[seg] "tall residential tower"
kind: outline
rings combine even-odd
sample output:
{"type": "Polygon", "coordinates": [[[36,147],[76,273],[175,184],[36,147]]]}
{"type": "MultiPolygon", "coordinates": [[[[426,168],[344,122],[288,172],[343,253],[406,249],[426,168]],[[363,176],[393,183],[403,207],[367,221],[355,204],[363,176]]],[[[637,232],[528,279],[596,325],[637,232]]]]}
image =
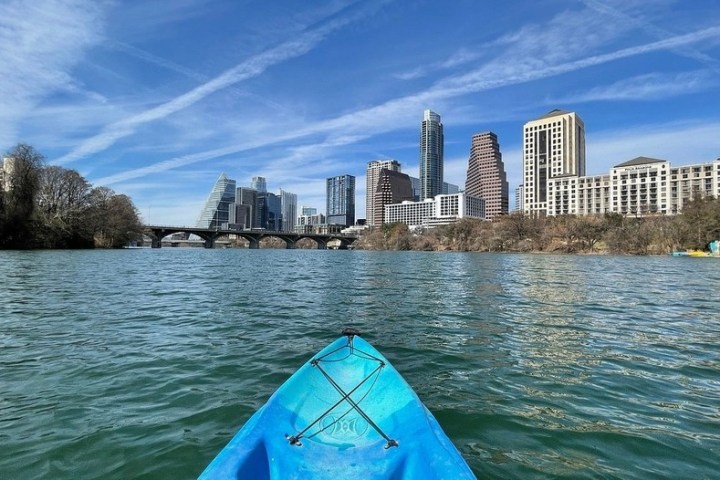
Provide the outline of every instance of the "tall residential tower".
{"type": "Polygon", "coordinates": [[[372,226],[381,225],[381,219],[376,220],[375,215],[376,206],[375,195],[381,170],[385,169],[392,171],[400,172],[401,168],[400,163],[395,160],[375,160],[368,163],[366,174],[366,224],[372,226]]]}
{"type": "Polygon", "coordinates": [[[420,147],[420,157],[419,161],[420,167],[420,201],[428,198],[432,198],[443,193],[443,158],[444,142],[443,127],[440,116],[430,110],[425,110],[423,120],[421,124],[420,147]]]}
{"type": "Polygon", "coordinates": [[[327,224],[334,225],[353,226],[355,222],[355,177],[351,175],[335,176],[327,179],[327,197],[326,212],[327,224]]]}
{"type": "Polygon", "coordinates": [[[523,206],[525,214],[545,214],[548,206],[548,183],[551,179],[570,176],[585,176],[585,140],[584,123],[576,113],[556,109],[543,116],[524,124],[523,170],[524,174],[524,199],[523,206]]]}
{"type": "Polygon", "coordinates": [[[486,132],[473,135],[472,140],[465,187],[465,194],[485,199],[485,211],[486,219],[491,220],[497,216],[507,214],[509,202],[508,183],[496,134],[492,132],[486,132]]]}

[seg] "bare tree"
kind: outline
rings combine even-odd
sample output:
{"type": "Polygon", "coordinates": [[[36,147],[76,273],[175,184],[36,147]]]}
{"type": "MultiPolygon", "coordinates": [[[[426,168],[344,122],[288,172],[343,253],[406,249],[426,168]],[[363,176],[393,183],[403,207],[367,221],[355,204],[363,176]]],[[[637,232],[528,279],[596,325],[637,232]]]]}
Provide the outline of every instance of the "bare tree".
{"type": "Polygon", "coordinates": [[[42,169],[40,173],[38,193],[36,197],[36,212],[42,227],[36,232],[36,236],[43,246],[56,247],[87,247],[93,245],[93,236],[86,217],[90,205],[89,201],[91,185],[76,171],[67,169],[57,166],[50,166],[42,169]]]}
{"type": "Polygon", "coordinates": [[[29,246],[34,218],[35,197],[38,188],[39,174],[45,158],[31,146],[24,144],[19,144],[6,153],[5,177],[4,181],[5,187],[0,193],[2,197],[0,204],[0,246],[15,248],[29,246]]]}
{"type": "Polygon", "coordinates": [[[89,198],[90,204],[88,217],[93,229],[96,246],[110,248],[119,248],[125,246],[131,240],[139,239],[142,234],[142,227],[137,210],[128,195],[116,194],[112,189],[105,187],[98,187],[91,190],[89,198]]]}

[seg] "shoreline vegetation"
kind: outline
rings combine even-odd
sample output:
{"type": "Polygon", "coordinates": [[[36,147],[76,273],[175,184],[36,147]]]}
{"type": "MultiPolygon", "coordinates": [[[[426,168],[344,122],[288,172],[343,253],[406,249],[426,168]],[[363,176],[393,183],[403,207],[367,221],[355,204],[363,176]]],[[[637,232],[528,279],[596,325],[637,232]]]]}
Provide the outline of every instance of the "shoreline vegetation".
{"type": "Polygon", "coordinates": [[[108,187],[94,187],[76,171],[58,166],[46,166],[42,155],[29,145],[19,144],[3,156],[9,160],[0,164],[0,249],[43,249],[120,248],[141,237],[143,229],[137,210],[128,196],[116,193],[108,187]]]}
{"type": "Polygon", "coordinates": [[[676,216],[654,215],[642,217],[626,216],[615,213],[583,216],[567,215],[552,217],[534,217],[516,213],[500,217],[491,222],[472,219],[462,219],[453,224],[413,233],[405,224],[387,224],[363,234],[355,243],[355,249],[486,252],[648,255],[662,255],[687,249],[707,251],[710,242],[720,238],[720,200],[712,197],[699,195],[686,202],[684,212],[676,216]]]}

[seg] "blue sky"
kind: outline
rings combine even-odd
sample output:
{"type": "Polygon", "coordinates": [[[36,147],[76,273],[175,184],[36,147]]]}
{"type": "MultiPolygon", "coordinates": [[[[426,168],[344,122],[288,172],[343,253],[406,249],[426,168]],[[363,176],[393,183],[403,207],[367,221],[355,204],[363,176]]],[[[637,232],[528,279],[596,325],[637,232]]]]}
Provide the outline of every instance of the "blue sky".
{"type": "Polygon", "coordinates": [[[299,204],[325,209],[325,178],[348,173],[357,176],[357,217],[364,217],[366,164],[373,159],[398,159],[405,173],[418,177],[419,127],[425,108],[441,114],[445,130],[445,181],[464,186],[471,135],[490,129],[498,135],[512,194],[521,181],[522,124],[557,108],[577,112],[586,124],[587,174],[606,174],[612,166],[640,155],[666,159],[677,165],[712,161],[720,156],[720,4],[715,0],[535,0],[483,1],[369,0],[349,1],[183,0],[164,1],[2,0],[0,9],[0,150],[5,152],[19,142],[29,143],[46,156],[47,163],[76,169],[95,186],[105,185],[131,197],[147,223],[193,226],[216,179],[224,172],[246,187],[254,175],[266,176],[269,190],[283,189],[297,194],[299,204]]]}

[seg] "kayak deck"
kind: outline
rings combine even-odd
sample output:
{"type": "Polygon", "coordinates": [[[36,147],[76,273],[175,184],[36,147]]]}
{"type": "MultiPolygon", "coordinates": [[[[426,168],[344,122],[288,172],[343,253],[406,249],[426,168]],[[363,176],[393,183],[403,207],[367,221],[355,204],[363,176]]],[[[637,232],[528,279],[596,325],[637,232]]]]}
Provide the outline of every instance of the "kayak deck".
{"type": "Polygon", "coordinates": [[[226,478],[263,480],[278,479],[328,479],[337,480],[347,478],[370,479],[474,479],[472,472],[432,415],[401,376],[379,352],[363,339],[353,334],[335,340],[293,374],[249,420],[200,476],[201,480],[226,478]]]}

